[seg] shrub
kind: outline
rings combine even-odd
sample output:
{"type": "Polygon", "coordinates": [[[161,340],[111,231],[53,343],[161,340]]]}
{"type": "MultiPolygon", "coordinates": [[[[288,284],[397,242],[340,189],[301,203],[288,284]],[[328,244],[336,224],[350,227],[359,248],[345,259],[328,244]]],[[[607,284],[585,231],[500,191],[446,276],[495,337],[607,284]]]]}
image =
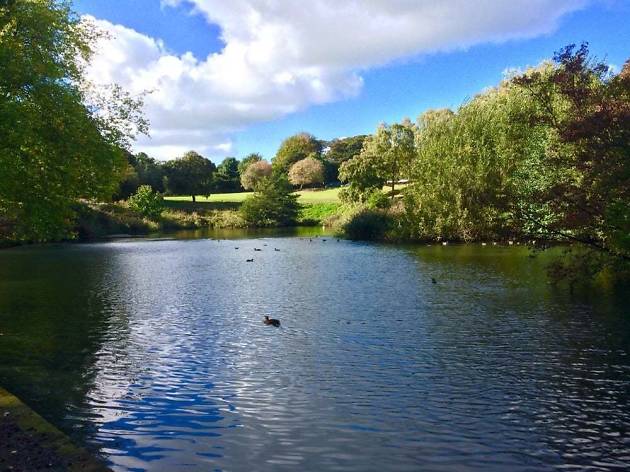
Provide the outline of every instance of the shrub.
{"type": "Polygon", "coordinates": [[[300,205],[297,201],[297,195],[292,194],[290,186],[286,180],[282,178],[268,178],[263,179],[258,185],[254,194],[246,199],[241,206],[241,214],[243,218],[248,224],[261,227],[270,226],[287,226],[295,224],[300,209],[300,205]]]}
{"type": "Polygon", "coordinates": [[[348,238],[354,240],[380,240],[385,239],[387,232],[392,228],[392,218],[383,212],[369,209],[363,209],[350,216],[343,226],[343,231],[348,238]]]}
{"type": "Polygon", "coordinates": [[[149,185],[143,185],[138,188],[137,192],[128,199],[129,207],[134,211],[146,217],[156,219],[154,218],[159,218],[164,209],[164,204],[162,195],[160,193],[153,191],[149,185]]]}
{"type": "Polygon", "coordinates": [[[367,203],[368,207],[375,209],[385,209],[390,207],[391,203],[391,199],[381,190],[376,189],[371,192],[367,198],[367,203]]]}

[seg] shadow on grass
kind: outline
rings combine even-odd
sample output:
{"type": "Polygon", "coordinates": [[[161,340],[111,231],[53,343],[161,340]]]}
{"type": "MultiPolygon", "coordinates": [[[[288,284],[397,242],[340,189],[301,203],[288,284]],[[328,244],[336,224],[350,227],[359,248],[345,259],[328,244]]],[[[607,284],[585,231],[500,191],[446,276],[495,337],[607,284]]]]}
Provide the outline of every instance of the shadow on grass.
{"type": "Polygon", "coordinates": [[[198,212],[202,211],[223,210],[238,210],[243,202],[206,202],[202,201],[198,202],[165,200],[164,204],[167,209],[172,209],[190,212],[196,211],[198,212]]]}

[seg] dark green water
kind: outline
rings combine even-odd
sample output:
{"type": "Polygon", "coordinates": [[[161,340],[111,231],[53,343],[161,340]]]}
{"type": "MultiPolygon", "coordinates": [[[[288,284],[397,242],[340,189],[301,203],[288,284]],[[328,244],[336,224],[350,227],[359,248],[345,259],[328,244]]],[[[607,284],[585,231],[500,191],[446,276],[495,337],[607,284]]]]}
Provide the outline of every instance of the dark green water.
{"type": "Polygon", "coordinates": [[[116,470],[519,470],[622,470],[630,465],[630,320],[627,295],[610,292],[570,294],[547,285],[540,258],[531,259],[523,248],[467,246],[399,247],[347,242],[303,233],[301,237],[274,237],[270,234],[225,232],[201,235],[179,234],[178,239],[20,248],[0,252],[0,382],[73,437],[99,451],[116,470]],[[282,320],[282,328],[264,327],[260,318],[266,312],[282,320]],[[190,237],[241,238],[232,240],[184,239],[190,237]]]}

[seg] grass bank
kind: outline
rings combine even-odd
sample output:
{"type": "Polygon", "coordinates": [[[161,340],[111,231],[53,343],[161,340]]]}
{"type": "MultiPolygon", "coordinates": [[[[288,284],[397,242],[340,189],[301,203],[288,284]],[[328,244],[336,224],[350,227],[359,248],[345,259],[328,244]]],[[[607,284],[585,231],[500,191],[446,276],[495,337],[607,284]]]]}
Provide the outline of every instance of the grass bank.
{"type": "MultiPolygon", "coordinates": [[[[166,197],[164,201],[165,209],[159,218],[146,218],[130,209],[125,202],[101,204],[83,202],[76,205],[77,221],[75,232],[79,240],[90,240],[120,235],[144,235],[158,232],[210,228],[244,228],[249,227],[238,212],[242,202],[252,193],[243,191],[242,193],[214,194],[207,197],[197,197],[194,203],[191,197],[166,197]]],[[[302,226],[320,226],[339,210],[338,189],[319,190],[298,192],[302,208],[296,224],[302,226]]]]}

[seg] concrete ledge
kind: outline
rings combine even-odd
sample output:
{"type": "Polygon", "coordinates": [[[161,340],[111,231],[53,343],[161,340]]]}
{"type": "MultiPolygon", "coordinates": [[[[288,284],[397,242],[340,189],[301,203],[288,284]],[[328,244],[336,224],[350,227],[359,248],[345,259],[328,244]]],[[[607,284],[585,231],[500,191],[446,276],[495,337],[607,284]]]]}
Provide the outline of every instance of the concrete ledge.
{"type": "Polygon", "coordinates": [[[112,472],[109,468],[84,449],[78,447],[64,434],[32,410],[12,394],[0,387],[0,470],[34,472],[40,471],[79,472],[112,472]]]}

